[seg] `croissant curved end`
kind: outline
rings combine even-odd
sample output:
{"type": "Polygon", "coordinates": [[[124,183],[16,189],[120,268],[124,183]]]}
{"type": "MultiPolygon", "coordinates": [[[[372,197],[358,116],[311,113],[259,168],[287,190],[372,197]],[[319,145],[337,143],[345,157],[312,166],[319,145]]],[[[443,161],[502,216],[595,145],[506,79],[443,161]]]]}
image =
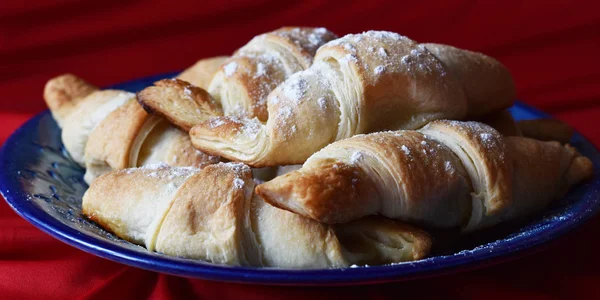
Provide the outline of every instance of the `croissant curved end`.
{"type": "Polygon", "coordinates": [[[574,157],[566,173],[566,180],[568,184],[568,188],[582,181],[590,178],[593,176],[594,168],[592,161],[588,158],[580,154],[576,149],[569,145],[563,146],[569,151],[574,152],[574,157]]]}
{"type": "Polygon", "coordinates": [[[368,181],[362,178],[362,170],[355,166],[340,162],[325,162],[317,168],[310,168],[294,171],[257,186],[256,192],[272,205],[302,215],[324,223],[342,223],[360,218],[365,215],[375,214],[377,209],[365,200],[363,193],[372,192],[373,188],[368,181]]]}
{"type": "Polygon", "coordinates": [[[78,77],[72,74],[64,74],[51,79],[47,82],[44,88],[44,98],[54,118],[61,128],[64,119],[73,109],[78,100],[98,90],[97,87],[78,77]]]}
{"type": "Polygon", "coordinates": [[[223,114],[222,110],[207,91],[180,79],[163,79],[137,93],[137,100],[142,107],[149,113],[164,117],[171,123],[185,132],[187,132],[195,125],[213,116],[219,116],[223,114]]]}
{"type": "Polygon", "coordinates": [[[430,235],[423,231],[415,227],[389,219],[378,216],[369,216],[358,220],[342,224],[337,224],[333,226],[335,233],[343,248],[343,250],[349,261],[356,264],[383,264],[422,259],[430,252],[432,244],[432,239],[430,235]]]}
{"type": "Polygon", "coordinates": [[[63,121],[63,128],[61,136],[65,147],[75,161],[85,167],[85,159],[84,159],[86,144],[91,133],[108,115],[134,97],[132,93],[116,90],[105,90],[94,92],[83,99],[80,103],[63,121]]]}
{"type": "Polygon", "coordinates": [[[217,155],[230,159],[246,163],[255,167],[262,167],[262,165],[254,163],[263,159],[269,149],[268,136],[266,132],[266,126],[256,119],[244,119],[229,117],[216,117],[210,119],[195,126],[190,130],[190,135],[192,143],[196,148],[206,153],[217,155]]]}
{"type": "Polygon", "coordinates": [[[290,172],[265,183],[258,185],[255,190],[258,195],[268,203],[276,207],[290,211],[301,215],[314,217],[311,211],[306,209],[298,202],[303,202],[303,199],[296,194],[296,187],[295,183],[302,178],[302,175],[296,172],[290,172]]]}

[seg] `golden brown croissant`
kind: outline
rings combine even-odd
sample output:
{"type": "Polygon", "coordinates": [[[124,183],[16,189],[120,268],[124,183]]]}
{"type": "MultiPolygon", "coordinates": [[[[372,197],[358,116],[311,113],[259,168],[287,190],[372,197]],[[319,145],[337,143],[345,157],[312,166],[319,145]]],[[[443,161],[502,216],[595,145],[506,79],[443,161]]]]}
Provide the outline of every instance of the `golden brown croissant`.
{"type": "Polygon", "coordinates": [[[254,184],[250,168],[242,164],[230,163],[219,163],[200,170],[191,168],[172,168],[163,165],[116,171],[103,175],[93,182],[83,198],[83,211],[88,217],[122,238],[145,246],[150,250],[170,255],[203,260],[224,264],[294,268],[344,267],[353,264],[379,264],[420,259],[428,253],[431,245],[430,237],[422,231],[407,225],[380,217],[371,217],[344,224],[326,225],[272,206],[253,194],[254,184]]]}
{"type": "Polygon", "coordinates": [[[491,127],[478,122],[434,121],[418,131],[383,132],[357,136],[333,143],[311,156],[301,169],[278,177],[257,187],[257,193],[271,204],[320,221],[330,223],[348,222],[365,216],[379,214],[390,218],[414,222],[440,228],[462,228],[467,231],[481,228],[536,212],[553,200],[563,195],[573,185],[592,175],[592,162],[569,146],[563,146],[556,142],[544,142],[522,137],[504,137],[491,127]]]}
{"type": "Polygon", "coordinates": [[[219,158],[202,153],[193,147],[187,134],[173,127],[160,117],[148,115],[135,99],[135,94],[118,90],[98,90],[76,76],[68,74],[51,79],[46,85],[45,98],[51,111],[62,128],[62,139],[65,147],[75,162],[86,167],[85,181],[89,183],[101,174],[116,169],[139,166],[161,162],[176,166],[189,166],[202,167],[207,164],[219,162],[219,158]]]}
{"type": "MultiPolygon", "coordinates": [[[[264,122],[267,118],[266,97],[272,90],[292,74],[310,67],[317,48],[336,37],[333,33],[324,28],[292,27],[285,27],[274,31],[256,36],[251,41],[241,48],[231,57],[223,62],[221,67],[215,72],[207,89],[208,93],[204,93],[200,98],[192,95],[202,92],[194,91],[190,85],[182,84],[165,86],[164,82],[159,82],[157,86],[149,87],[138,94],[138,101],[149,111],[164,116],[181,129],[187,132],[194,125],[214,116],[227,115],[232,116],[255,117],[264,122]],[[190,109],[187,103],[191,97],[197,102],[208,103],[212,110],[190,109]]],[[[190,79],[187,75],[179,79],[190,79]]]]}
{"type": "Polygon", "coordinates": [[[268,119],[265,125],[257,118],[215,117],[196,126],[190,132],[193,143],[198,149],[233,160],[244,162],[256,167],[261,166],[302,163],[312,154],[328,144],[358,134],[384,130],[417,129],[432,120],[445,118],[454,119],[477,118],[509,107],[514,102],[514,86],[509,73],[500,63],[487,56],[442,45],[430,44],[419,44],[408,38],[391,32],[372,31],[361,34],[349,35],[326,44],[318,50],[313,64],[309,69],[294,74],[272,92],[267,99],[268,119]]]}

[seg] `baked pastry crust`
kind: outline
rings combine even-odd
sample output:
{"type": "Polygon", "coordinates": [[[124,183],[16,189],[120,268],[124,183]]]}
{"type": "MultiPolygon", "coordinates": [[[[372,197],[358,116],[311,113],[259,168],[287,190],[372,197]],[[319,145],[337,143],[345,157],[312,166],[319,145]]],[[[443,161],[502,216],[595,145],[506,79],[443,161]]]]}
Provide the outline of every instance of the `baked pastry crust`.
{"type": "MultiPolygon", "coordinates": [[[[56,120],[62,127],[62,139],[65,147],[75,162],[86,168],[85,182],[90,183],[98,176],[111,170],[157,163],[165,163],[175,166],[191,166],[200,168],[220,161],[220,157],[208,155],[194,148],[187,134],[173,127],[161,117],[149,115],[137,102],[135,94],[119,90],[99,90],[83,80],[71,74],[65,74],[52,79],[46,84],[45,99],[56,120]]],[[[166,84],[187,86],[186,82],[167,80],[166,84]]],[[[198,88],[193,89],[207,95],[205,91],[198,88]]]]}
{"type": "Polygon", "coordinates": [[[257,167],[303,163],[308,157],[329,143],[359,134],[385,130],[416,129],[435,119],[462,119],[477,118],[511,106],[514,100],[510,91],[515,90],[510,75],[501,64],[486,56],[465,51],[459,54],[454,53],[461,50],[442,45],[420,44],[406,37],[391,32],[372,31],[361,34],[349,35],[326,44],[317,51],[314,62],[310,68],[294,74],[274,90],[267,99],[268,117],[266,125],[253,118],[217,117],[199,124],[190,131],[191,140],[198,149],[257,167]],[[490,86],[492,82],[503,86],[488,91],[478,86],[490,86]],[[495,70],[480,73],[479,65],[488,65],[495,70]],[[429,51],[428,47],[436,48],[439,58],[429,51]],[[461,84],[461,79],[475,81],[461,84]]]}
{"type": "Polygon", "coordinates": [[[85,97],[99,89],[97,87],[78,77],[72,74],[65,74],[56,77],[48,81],[45,86],[43,95],[46,103],[59,127],[63,128],[63,122],[65,117],[70,114],[77,104],[85,97]]]}
{"type": "Polygon", "coordinates": [[[251,41],[235,52],[233,56],[223,63],[222,67],[216,72],[208,88],[208,92],[221,104],[225,115],[253,118],[257,118],[264,123],[268,117],[266,99],[271,91],[294,73],[308,68],[312,63],[315,53],[319,47],[331,40],[336,39],[336,35],[324,28],[298,27],[283,27],[274,31],[256,36],[251,41]]]}
{"type": "Polygon", "coordinates": [[[419,131],[382,132],[357,136],[333,143],[311,156],[302,168],[257,186],[256,192],[271,204],[319,221],[329,223],[343,223],[369,215],[379,214],[391,218],[441,228],[461,228],[466,231],[476,230],[501,222],[537,212],[551,201],[561,196],[573,185],[593,175],[593,167],[591,161],[569,146],[563,146],[556,142],[544,142],[522,137],[504,137],[490,127],[481,123],[442,120],[432,122],[419,131]]]}
{"type": "Polygon", "coordinates": [[[138,101],[144,109],[150,113],[164,117],[175,126],[185,132],[188,132],[196,124],[205,120],[209,117],[222,116],[223,112],[220,105],[205,90],[180,79],[164,79],[154,83],[154,86],[149,87],[137,93],[137,97],[138,101]]]}
{"type": "Polygon", "coordinates": [[[129,241],[146,246],[150,250],[181,257],[199,259],[222,264],[293,268],[313,268],[346,267],[352,264],[379,264],[419,259],[427,255],[431,247],[431,238],[423,231],[408,225],[380,217],[371,217],[346,224],[326,225],[272,206],[253,194],[254,185],[250,168],[241,164],[221,163],[200,169],[160,166],[114,171],[100,177],[94,181],[84,196],[82,205],[84,214],[108,230],[129,241]]]}
{"type": "Polygon", "coordinates": [[[397,33],[372,31],[337,38],[325,28],[285,27],[257,36],[230,56],[202,59],[175,78],[160,81],[136,94],[116,90],[102,90],[69,73],[49,80],[43,94],[62,132],[63,143],[76,162],[86,167],[85,181],[92,184],[83,197],[82,212],[106,229],[124,239],[168,255],[230,265],[293,268],[337,268],[360,264],[375,265],[415,260],[425,257],[431,250],[432,238],[425,232],[404,222],[444,232],[469,232],[527,216],[541,210],[574,185],[592,176],[593,163],[566,143],[572,135],[572,128],[551,119],[515,122],[507,108],[514,103],[515,87],[507,68],[489,56],[440,44],[421,44],[397,33]],[[220,163],[220,155],[237,163],[220,163]]]}
{"type": "MultiPolygon", "coordinates": [[[[274,31],[259,35],[238,50],[229,58],[223,61],[221,66],[215,70],[208,86],[199,86],[209,92],[203,92],[208,99],[199,102],[195,95],[201,93],[190,86],[184,87],[177,87],[158,83],[155,87],[150,87],[138,94],[138,100],[149,112],[156,113],[164,116],[181,129],[187,131],[193,126],[214,116],[225,115],[239,117],[257,118],[264,123],[268,117],[266,98],[273,89],[294,73],[308,68],[318,47],[337,37],[332,33],[324,28],[294,27],[284,27],[274,31]],[[199,109],[189,110],[189,98],[195,99],[197,103],[210,103],[216,111],[199,109]],[[173,88],[179,91],[174,93],[173,88]]],[[[189,78],[187,75],[180,78],[189,78]]]]}
{"type": "Polygon", "coordinates": [[[421,44],[441,61],[447,68],[458,80],[462,86],[466,97],[468,110],[467,115],[472,116],[480,116],[504,109],[509,107],[516,98],[516,89],[511,75],[507,68],[493,58],[480,53],[457,48],[452,46],[432,43],[421,44]]]}
{"type": "Polygon", "coordinates": [[[85,149],[92,131],[111,113],[129,100],[134,99],[135,95],[128,92],[116,90],[104,90],[93,92],[79,101],[76,108],[71,109],[71,113],[63,118],[63,125],[61,136],[64,146],[74,160],[81,166],[85,166],[85,149]]]}
{"type": "Polygon", "coordinates": [[[94,130],[90,135],[85,150],[86,173],[84,177],[85,181],[90,183],[100,175],[109,171],[159,163],[164,163],[174,166],[187,166],[200,168],[217,162],[221,159],[216,156],[211,156],[196,150],[191,143],[189,137],[183,132],[170,126],[166,121],[160,117],[150,115],[139,105],[135,99],[130,100],[107,116],[94,130]]]}

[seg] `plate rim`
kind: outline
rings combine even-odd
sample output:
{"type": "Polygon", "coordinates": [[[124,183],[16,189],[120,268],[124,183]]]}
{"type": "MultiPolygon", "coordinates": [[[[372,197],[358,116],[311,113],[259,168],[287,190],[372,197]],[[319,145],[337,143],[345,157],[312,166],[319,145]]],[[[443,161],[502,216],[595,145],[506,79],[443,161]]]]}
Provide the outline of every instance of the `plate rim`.
{"type": "MultiPolygon", "coordinates": [[[[429,259],[390,265],[337,269],[316,269],[302,270],[267,268],[258,268],[220,265],[199,261],[139,252],[123,247],[81,232],[62,223],[34,205],[27,206],[27,196],[21,191],[10,188],[18,187],[17,176],[9,174],[6,170],[10,168],[10,161],[7,156],[18,144],[29,128],[51,113],[47,110],[36,115],[23,124],[6,139],[0,150],[0,192],[10,207],[20,216],[36,227],[61,241],[91,254],[124,264],[152,271],[193,278],[242,283],[281,285],[333,285],[366,284],[408,280],[425,277],[429,277],[483,267],[492,264],[515,259],[539,250],[543,246],[580,226],[600,210],[600,194],[595,194],[590,200],[578,199],[575,204],[579,211],[578,218],[570,218],[558,224],[554,222],[539,235],[517,236],[509,240],[500,239],[503,243],[490,251],[485,248],[470,250],[464,256],[455,254],[436,256],[434,261],[429,259]]],[[[591,188],[600,186],[600,175],[598,170],[600,163],[600,154],[596,146],[577,132],[582,142],[593,149],[594,177],[587,183],[591,188]]],[[[135,83],[148,82],[170,76],[171,73],[137,79],[114,86],[122,88],[135,83]]],[[[541,117],[549,117],[549,115],[517,100],[514,107],[541,117]]]]}

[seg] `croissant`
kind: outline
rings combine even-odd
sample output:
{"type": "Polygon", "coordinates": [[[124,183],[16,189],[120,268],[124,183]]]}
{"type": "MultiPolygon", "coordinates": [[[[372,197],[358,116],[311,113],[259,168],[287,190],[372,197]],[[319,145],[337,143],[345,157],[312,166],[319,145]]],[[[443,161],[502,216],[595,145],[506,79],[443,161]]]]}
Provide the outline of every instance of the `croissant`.
{"type": "Polygon", "coordinates": [[[44,96],[49,107],[58,124],[62,127],[61,137],[65,147],[75,162],[86,168],[85,181],[90,183],[98,176],[111,170],[162,162],[176,166],[188,166],[203,167],[204,165],[218,162],[219,158],[202,153],[193,147],[188,135],[169,125],[167,121],[157,116],[148,115],[136,101],[135,94],[118,90],[99,90],[83,80],[71,74],[66,74],[50,80],[46,85],[44,96]]]}
{"type": "Polygon", "coordinates": [[[345,267],[354,264],[379,264],[412,260],[423,258],[430,251],[431,239],[425,232],[408,225],[380,217],[370,217],[345,224],[326,225],[272,206],[253,193],[254,185],[250,168],[240,163],[218,163],[200,170],[193,168],[174,168],[162,165],[116,171],[103,175],[93,182],[83,198],[82,211],[91,219],[118,236],[131,242],[145,246],[148,250],[181,257],[205,260],[214,263],[236,265],[293,268],[345,267]]]}
{"type": "Polygon", "coordinates": [[[203,151],[246,163],[254,167],[303,163],[312,154],[332,142],[358,134],[385,130],[416,129],[435,119],[466,119],[477,118],[509,107],[514,101],[515,88],[509,73],[500,63],[484,55],[437,44],[419,44],[408,38],[394,33],[378,31],[370,31],[362,34],[349,35],[326,44],[317,51],[313,65],[308,69],[294,74],[272,92],[267,99],[268,119],[265,125],[257,118],[215,117],[196,125],[190,132],[193,144],[203,151]]]}
{"type": "MultiPolygon", "coordinates": [[[[163,115],[182,130],[189,131],[191,127],[211,117],[224,115],[235,116],[254,117],[263,122],[267,120],[266,97],[272,90],[292,74],[305,69],[311,65],[316,50],[322,45],[337,37],[333,33],[324,28],[292,27],[284,27],[277,30],[254,37],[251,41],[241,48],[231,57],[223,62],[221,67],[214,73],[206,91],[194,90],[193,85],[205,88],[192,82],[165,86],[169,83],[161,82],[138,93],[138,100],[147,110],[155,114],[163,115]],[[211,109],[202,109],[188,102],[191,98],[201,106],[210,106],[211,109]]],[[[183,75],[179,78],[189,82],[189,77],[183,75]]]]}
{"type": "Polygon", "coordinates": [[[257,186],[256,192],[268,202],[278,207],[327,223],[338,223],[351,221],[369,215],[381,215],[391,218],[439,228],[461,228],[465,231],[480,229],[503,221],[512,220],[539,211],[553,200],[565,194],[569,188],[592,175],[592,162],[570,146],[564,146],[556,142],[544,142],[522,137],[503,137],[494,129],[480,122],[433,121],[419,131],[408,130],[360,135],[333,143],[311,156],[299,170],[289,173],[257,186]]]}

